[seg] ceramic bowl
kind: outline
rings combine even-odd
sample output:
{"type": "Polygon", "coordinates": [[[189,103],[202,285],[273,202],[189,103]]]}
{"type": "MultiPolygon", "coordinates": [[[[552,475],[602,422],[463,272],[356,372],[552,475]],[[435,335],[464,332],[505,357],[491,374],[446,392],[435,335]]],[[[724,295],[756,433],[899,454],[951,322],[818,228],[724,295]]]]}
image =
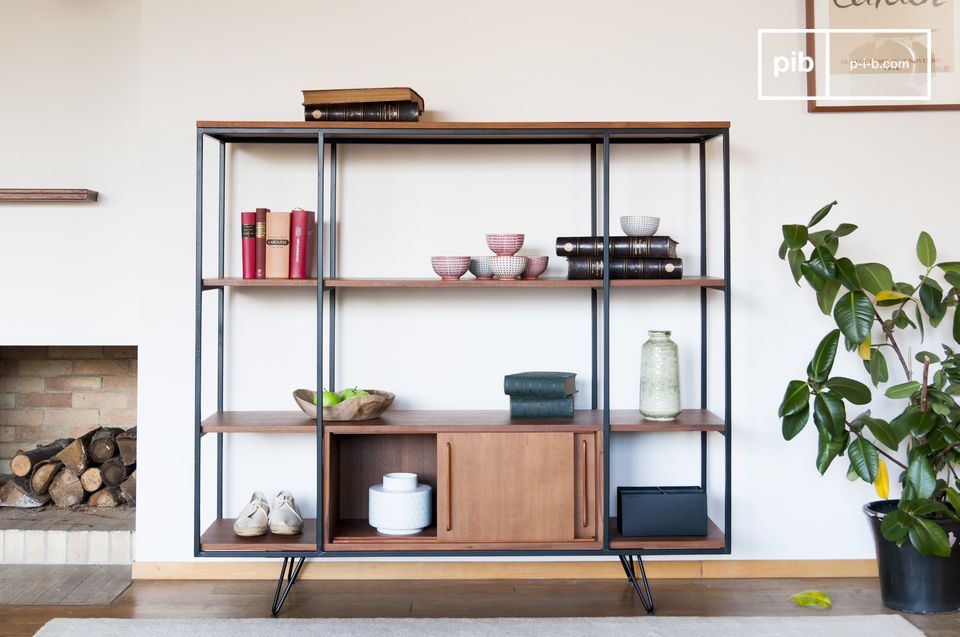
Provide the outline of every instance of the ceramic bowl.
{"type": "Polygon", "coordinates": [[[525,236],[524,234],[486,234],[486,243],[496,256],[513,256],[522,248],[525,236]]]}
{"type": "Polygon", "coordinates": [[[638,237],[654,235],[658,229],[660,218],[658,217],[639,215],[620,216],[620,224],[623,231],[626,235],[638,237]]]}
{"type": "Polygon", "coordinates": [[[434,271],[443,280],[459,280],[461,276],[468,271],[470,264],[470,256],[432,256],[431,263],[434,271]]]}
{"type": "MultiPolygon", "coordinates": [[[[370,395],[356,397],[345,400],[336,405],[323,407],[323,421],[357,421],[370,420],[380,417],[392,404],[395,398],[394,394],[386,391],[371,389],[365,389],[370,395]]],[[[312,418],[317,418],[317,406],[313,402],[316,392],[308,389],[299,389],[293,392],[294,399],[303,412],[312,418]]]]}
{"type": "Polygon", "coordinates": [[[520,278],[530,280],[538,278],[547,268],[549,257],[547,256],[529,256],[527,264],[520,278]]]}
{"type": "Polygon", "coordinates": [[[491,259],[491,266],[493,273],[495,279],[504,280],[513,280],[519,278],[524,271],[528,262],[528,258],[524,256],[498,256],[491,259]]]}
{"type": "Polygon", "coordinates": [[[471,257],[469,269],[472,274],[478,279],[493,279],[493,274],[490,261],[494,257],[488,256],[479,256],[475,257],[471,257]]]}

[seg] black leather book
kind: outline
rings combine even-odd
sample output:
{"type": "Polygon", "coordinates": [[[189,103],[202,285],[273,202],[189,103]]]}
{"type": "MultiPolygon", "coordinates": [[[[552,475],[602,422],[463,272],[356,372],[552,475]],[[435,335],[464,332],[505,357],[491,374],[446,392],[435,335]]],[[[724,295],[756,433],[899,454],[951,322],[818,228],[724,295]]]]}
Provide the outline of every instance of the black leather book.
{"type": "MultiPolygon", "coordinates": [[[[610,259],[610,279],[677,279],[682,277],[682,259],[676,258],[626,258],[618,257],[610,259]]],[[[603,279],[603,257],[570,257],[568,261],[568,279],[603,279]]]]}
{"type": "MultiPolygon", "coordinates": [[[[642,257],[673,258],[677,256],[676,252],[677,242],[667,236],[632,237],[628,236],[610,237],[610,257],[642,257]]],[[[580,237],[557,237],[556,242],[556,252],[558,256],[573,257],[603,256],[603,236],[582,236],[580,237]]]]}
{"type": "Polygon", "coordinates": [[[390,102],[343,104],[304,105],[305,121],[377,121],[414,122],[419,120],[421,113],[419,105],[411,101],[406,102],[390,102]]]}

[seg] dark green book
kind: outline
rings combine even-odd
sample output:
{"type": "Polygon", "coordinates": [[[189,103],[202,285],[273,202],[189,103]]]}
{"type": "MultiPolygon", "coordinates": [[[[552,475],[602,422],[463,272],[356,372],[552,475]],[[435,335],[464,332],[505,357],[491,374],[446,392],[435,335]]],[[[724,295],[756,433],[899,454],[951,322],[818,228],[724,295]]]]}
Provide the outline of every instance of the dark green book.
{"type": "Polygon", "coordinates": [[[560,398],[571,396],[576,393],[576,374],[568,372],[553,372],[533,371],[505,375],[504,380],[504,393],[512,397],[551,398],[560,398]]]}
{"type": "Polygon", "coordinates": [[[574,414],[574,396],[559,398],[535,398],[511,397],[510,406],[511,418],[572,418],[574,414]]]}

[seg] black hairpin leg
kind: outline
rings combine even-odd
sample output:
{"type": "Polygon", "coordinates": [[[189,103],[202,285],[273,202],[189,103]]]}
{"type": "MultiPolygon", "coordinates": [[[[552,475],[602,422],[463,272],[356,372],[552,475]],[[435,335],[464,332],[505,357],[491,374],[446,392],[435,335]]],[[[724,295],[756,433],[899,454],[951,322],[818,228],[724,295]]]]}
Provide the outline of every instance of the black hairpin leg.
{"type": "Polygon", "coordinates": [[[296,580],[304,563],[305,559],[301,557],[295,568],[294,564],[295,558],[284,558],[281,569],[271,611],[272,616],[278,615],[284,603],[289,592],[296,580]],[[285,574],[286,576],[286,585],[284,586],[285,574]]]}
{"type": "Polygon", "coordinates": [[[643,586],[642,590],[636,574],[632,555],[619,555],[620,562],[630,583],[636,592],[644,608],[649,615],[655,613],[655,608],[650,588],[641,555],[637,554],[637,559],[643,586]]]}

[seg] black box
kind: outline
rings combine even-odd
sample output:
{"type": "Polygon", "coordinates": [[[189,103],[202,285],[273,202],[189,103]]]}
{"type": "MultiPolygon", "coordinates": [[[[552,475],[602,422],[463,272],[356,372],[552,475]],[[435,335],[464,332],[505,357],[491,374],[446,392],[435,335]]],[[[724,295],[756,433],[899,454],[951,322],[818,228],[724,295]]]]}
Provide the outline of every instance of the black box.
{"type": "Polygon", "coordinates": [[[617,487],[618,521],[618,531],[622,537],[698,536],[707,536],[707,510],[706,493],[700,486],[690,487],[617,487]]]}

